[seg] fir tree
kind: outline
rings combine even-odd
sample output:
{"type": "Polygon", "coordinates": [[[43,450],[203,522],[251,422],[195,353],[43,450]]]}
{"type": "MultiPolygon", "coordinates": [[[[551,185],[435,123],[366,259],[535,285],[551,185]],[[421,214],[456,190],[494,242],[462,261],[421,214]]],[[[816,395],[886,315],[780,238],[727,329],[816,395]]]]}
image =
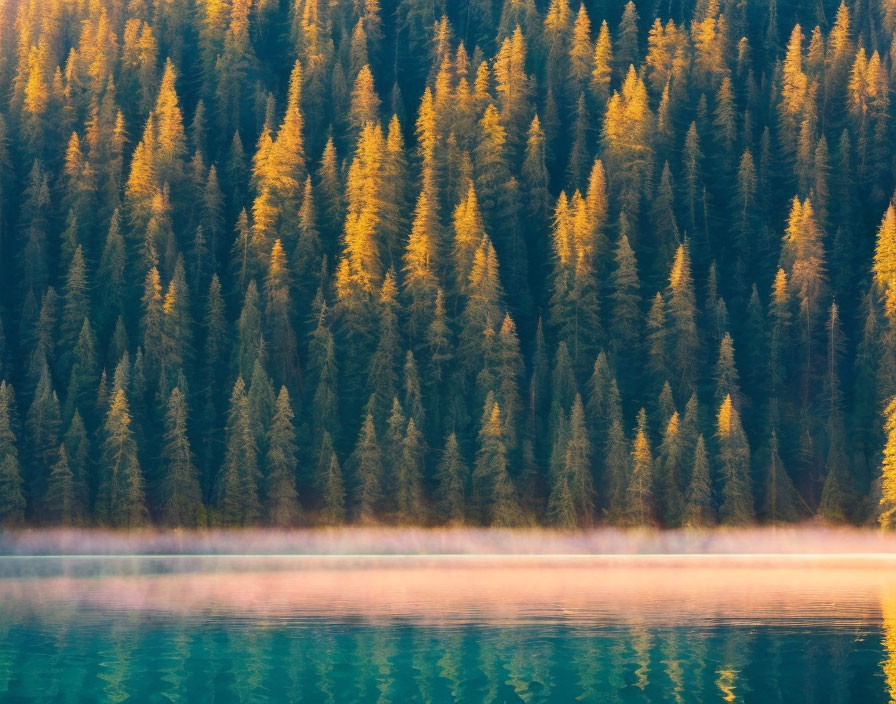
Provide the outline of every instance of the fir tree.
{"type": "Polygon", "coordinates": [[[160,490],[160,501],[162,518],[165,523],[176,526],[196,526],[201,524],[204,519],[204,508],[202,502],[198,470],[195,466],[187,432],[187,406],[185,396],[179,388],[175,387],[169,396],[165,418],[165,428],[164,443],[162,450],[162,486],[160,490]]]}
{"type": "Polygon", "coordinates": [[[713,508],[709,460],[702,435],[699,435],[696,442],[691,473],[691,478],[687,494],[683,524],[688,527],[703,527],[711,525],[716,521],[713,508]]]}
{"type": "Polygon", "coordinates": [[[58,525],[74,525],[80,517],[73,474],[68,463],[64,442],[58,449],[58,460],[51,469],[46,494],[43,501],[47,522],[58,525]]]}
{"type": "Polygon", "coordinates": [[[762,509],[764,516],[774,524],[778,522],[789,522],[799,519],[801,512],[799,503],[800,498],[786,469],[783,465],[779,452],[777,434],[773,430],[768,443],[768,464],[765,472],[766,480],[762,509]]]}
{"type": "Polygon", "coordinates": [[[564,527],[589,526],[593,520],[594,504],[594,490],[591,463],[591,449],[585,424],[585,414],[581,396],[577,395],[570,412],[563,452],[561,471],[556,473],[548,504],[548,514],[556,525],[564,527]]]}
{"type": "Polygon", "coordinates": [[[399,522],[407,524],[418,524],[423,521],[425,514],[423,502],[422,480],[423,474],[423,455],[424,447],[421,433],[416,427],[414,419],[410,417],[401,446],[400,461],[395,469],[396,483],[396,500],[399,522]]]}
{"type": "Polygon", "coordinates": [[[514,484],[508,472],[506,447],[502,439],[503,431],[500,408],[497,403],[490,398],[486,403],[480,431],[478,437],[478,448],[472,478],[471,503],[479,520],[484,524],[499,527],[511,527],[521,525],[523,519],[514,484]]]}
{"type": "Polygon", "coordinates": [[[445,442],[436,474],[437,484],[436,494],[440,516],[444,521],[450,524],[464,523],[466,512],[466,489],[469,477],[469,470],[465,463],[459,447],[456,434],[450,433],[445,442]]]}
{"type": "Polygon", "coordinates": [[[258,451],[247,394],[242,377],[238,377],[231,395],[225,435],[226,451],[223,465],[218,475],[215,496],[215,506],[217,510],[217,520],[224,525],[247,525],[258,519],[260,514],[258,451]]]}
{"type": "Polygon", "coordinates": [[[369,523],[374,521],[381,496],[383,475],[382,455],[377,437],[372,411],[368,410],[363,421],[356,446],[351,459],[355,476],[356,489],[354,502],[358,520],[362,523],[369,523]]]}
{"type": "Polygon", "coordinates": [[[646,411],[642,408],[639,413],[637,425],[631,451],[631,471],[628,481],[626,504],[626,511],[630,525],[651,525],[654,520],[654,462],[647,431],[647,424],[646,411]]]}
{"type": "Polygon", "coordinates": [[[750,522],[754,517],[754,508],[750,477],[750,450],[740,422],[740,418],[730,395],[726,395],[720,407],[717,418],[718,461],[720,474],[722,481],[722,503],[719,510],[720,519],[724,524],[741,525],[750,522]]]}
{"type": "Polygon", "coordinates": [[[111,398],[104,426],[104,436],[101,454],[101,476],[96,503],[100,520],[109,525],[117,527],[133,528],[145,525],[149,518],[145,501],[144,476],[137,455],[137,448],[132,428],[132,420],[127,397],[123,388],[116,388],[111,398]]]}
{"type": "Polygon", "coordinates": [[[0,520],[4,526],[18,525],[24,518],[26,504],[24,495],[16,437],[13,430],[13,409],[14,400],[12,387],[3,380],[0,384],[0,520]]]}
{"type": "Polygon", "coordinates": [[[622,424],[621,413],[613,418],[609,428],[605,449],[604,471],[607,488],[606,492],[608,497],[607,506],[608,515],[611,521],[618,524],[625,523],[627,516],[627,504],[629,481],[631,473],[631,459],[628,444],[622,424]]]}
{"type": "Polygon", "coordinates": [[[323,476],[323,506],[320,518],[323,525],[337,525],[345,521],[345,492],[341,469],[337,457],[330,444],[324,443],[323,448],[329,448],[329,452],[322,454],[322,459],[325,465],[325,472],[323,476]]]}
{"type": "Polygon", "coordinates": [[[281,386],[277,398],[273,416],[267,435],[267,452],[265,460],[265,490],[264,507],[267,523],[278,526],[293,526],[300,515],[300,509],[296,484],[298,462],[295,436],[294,417],[289,394],[285,386],[281,386]]]}
{"type": "Polygon", "coordinates": [[[658,450],[657,465],[657,482],[659,486],[660,502],[662,509],[663,523],[668,526],[675,526],[680,523],[684,510],[684,498],[682,490],[682,485],[684,473],[684,449],[681,436],[679,414],[675,410],[669,419],[658,450]]]}

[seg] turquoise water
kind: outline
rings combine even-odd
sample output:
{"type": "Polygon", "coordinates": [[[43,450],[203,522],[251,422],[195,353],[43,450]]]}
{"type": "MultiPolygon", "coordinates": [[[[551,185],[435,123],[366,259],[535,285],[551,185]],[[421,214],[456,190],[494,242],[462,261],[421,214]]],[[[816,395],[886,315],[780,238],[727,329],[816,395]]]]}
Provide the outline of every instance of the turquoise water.
{"type": "Polygon", "coordinates": [[[0,699],[4,702],[678,702],[731,701],[770,702],[886,702],[896,681],[896,601],[887,568],[670,565],[635,566],[541,560],[476,560],[227,558],[17,560],[0,558],[0,699]]]}

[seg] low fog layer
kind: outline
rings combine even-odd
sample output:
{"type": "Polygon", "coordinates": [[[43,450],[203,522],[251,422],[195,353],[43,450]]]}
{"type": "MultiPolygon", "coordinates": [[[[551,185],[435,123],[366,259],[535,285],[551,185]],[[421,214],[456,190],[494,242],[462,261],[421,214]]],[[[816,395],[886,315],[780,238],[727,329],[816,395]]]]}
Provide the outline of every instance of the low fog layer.
{"type": "Polygon", "coordinates": [[[460,528],[433,529],[351,528],[286,531],[270,530],[148,531],[123,532],[92,530],[7,531],[0,536],[0,555],[129,555],[134,554],[295,555],[677,555],[682,554],[775,555],[813,554],[831,556],[890,554],[896,559],[896,538],[876,531],[843,528],[787,527],[713,531],[624,531],[609,529],[581,532],[460,528]]]}

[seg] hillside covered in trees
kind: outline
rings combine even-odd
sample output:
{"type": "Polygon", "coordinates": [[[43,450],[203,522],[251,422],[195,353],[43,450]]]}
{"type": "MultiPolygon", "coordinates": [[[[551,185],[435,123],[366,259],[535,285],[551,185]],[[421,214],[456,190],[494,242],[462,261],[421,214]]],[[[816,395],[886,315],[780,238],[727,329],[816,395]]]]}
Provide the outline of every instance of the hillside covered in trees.
{"type": "Polygon", "coordinates": [[[681,0],[638,4],[612,0],[1,0],[0,9],[0,518],[5,525],[203,526],[343,524],[624,525],[696,526],[804,520],[896,524],[896,227],[896,127],[889,92],[896,89],[896,1],[681,0]]]}

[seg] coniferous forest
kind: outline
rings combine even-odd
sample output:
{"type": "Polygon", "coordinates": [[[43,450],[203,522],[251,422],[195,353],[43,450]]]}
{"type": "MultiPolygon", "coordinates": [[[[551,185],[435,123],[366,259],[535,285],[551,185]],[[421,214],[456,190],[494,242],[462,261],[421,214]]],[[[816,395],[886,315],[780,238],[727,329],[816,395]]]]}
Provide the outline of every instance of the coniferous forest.
{"type": "Polygon", "coordinates": [[[896,525],[896,115],[896,0],[675,0],[624,4],[616,0],[2,0],[0,8],[0,516],[4,525],[199,526],[378,524],[525,526],[708,526],[807,520],[896,525]]]}

